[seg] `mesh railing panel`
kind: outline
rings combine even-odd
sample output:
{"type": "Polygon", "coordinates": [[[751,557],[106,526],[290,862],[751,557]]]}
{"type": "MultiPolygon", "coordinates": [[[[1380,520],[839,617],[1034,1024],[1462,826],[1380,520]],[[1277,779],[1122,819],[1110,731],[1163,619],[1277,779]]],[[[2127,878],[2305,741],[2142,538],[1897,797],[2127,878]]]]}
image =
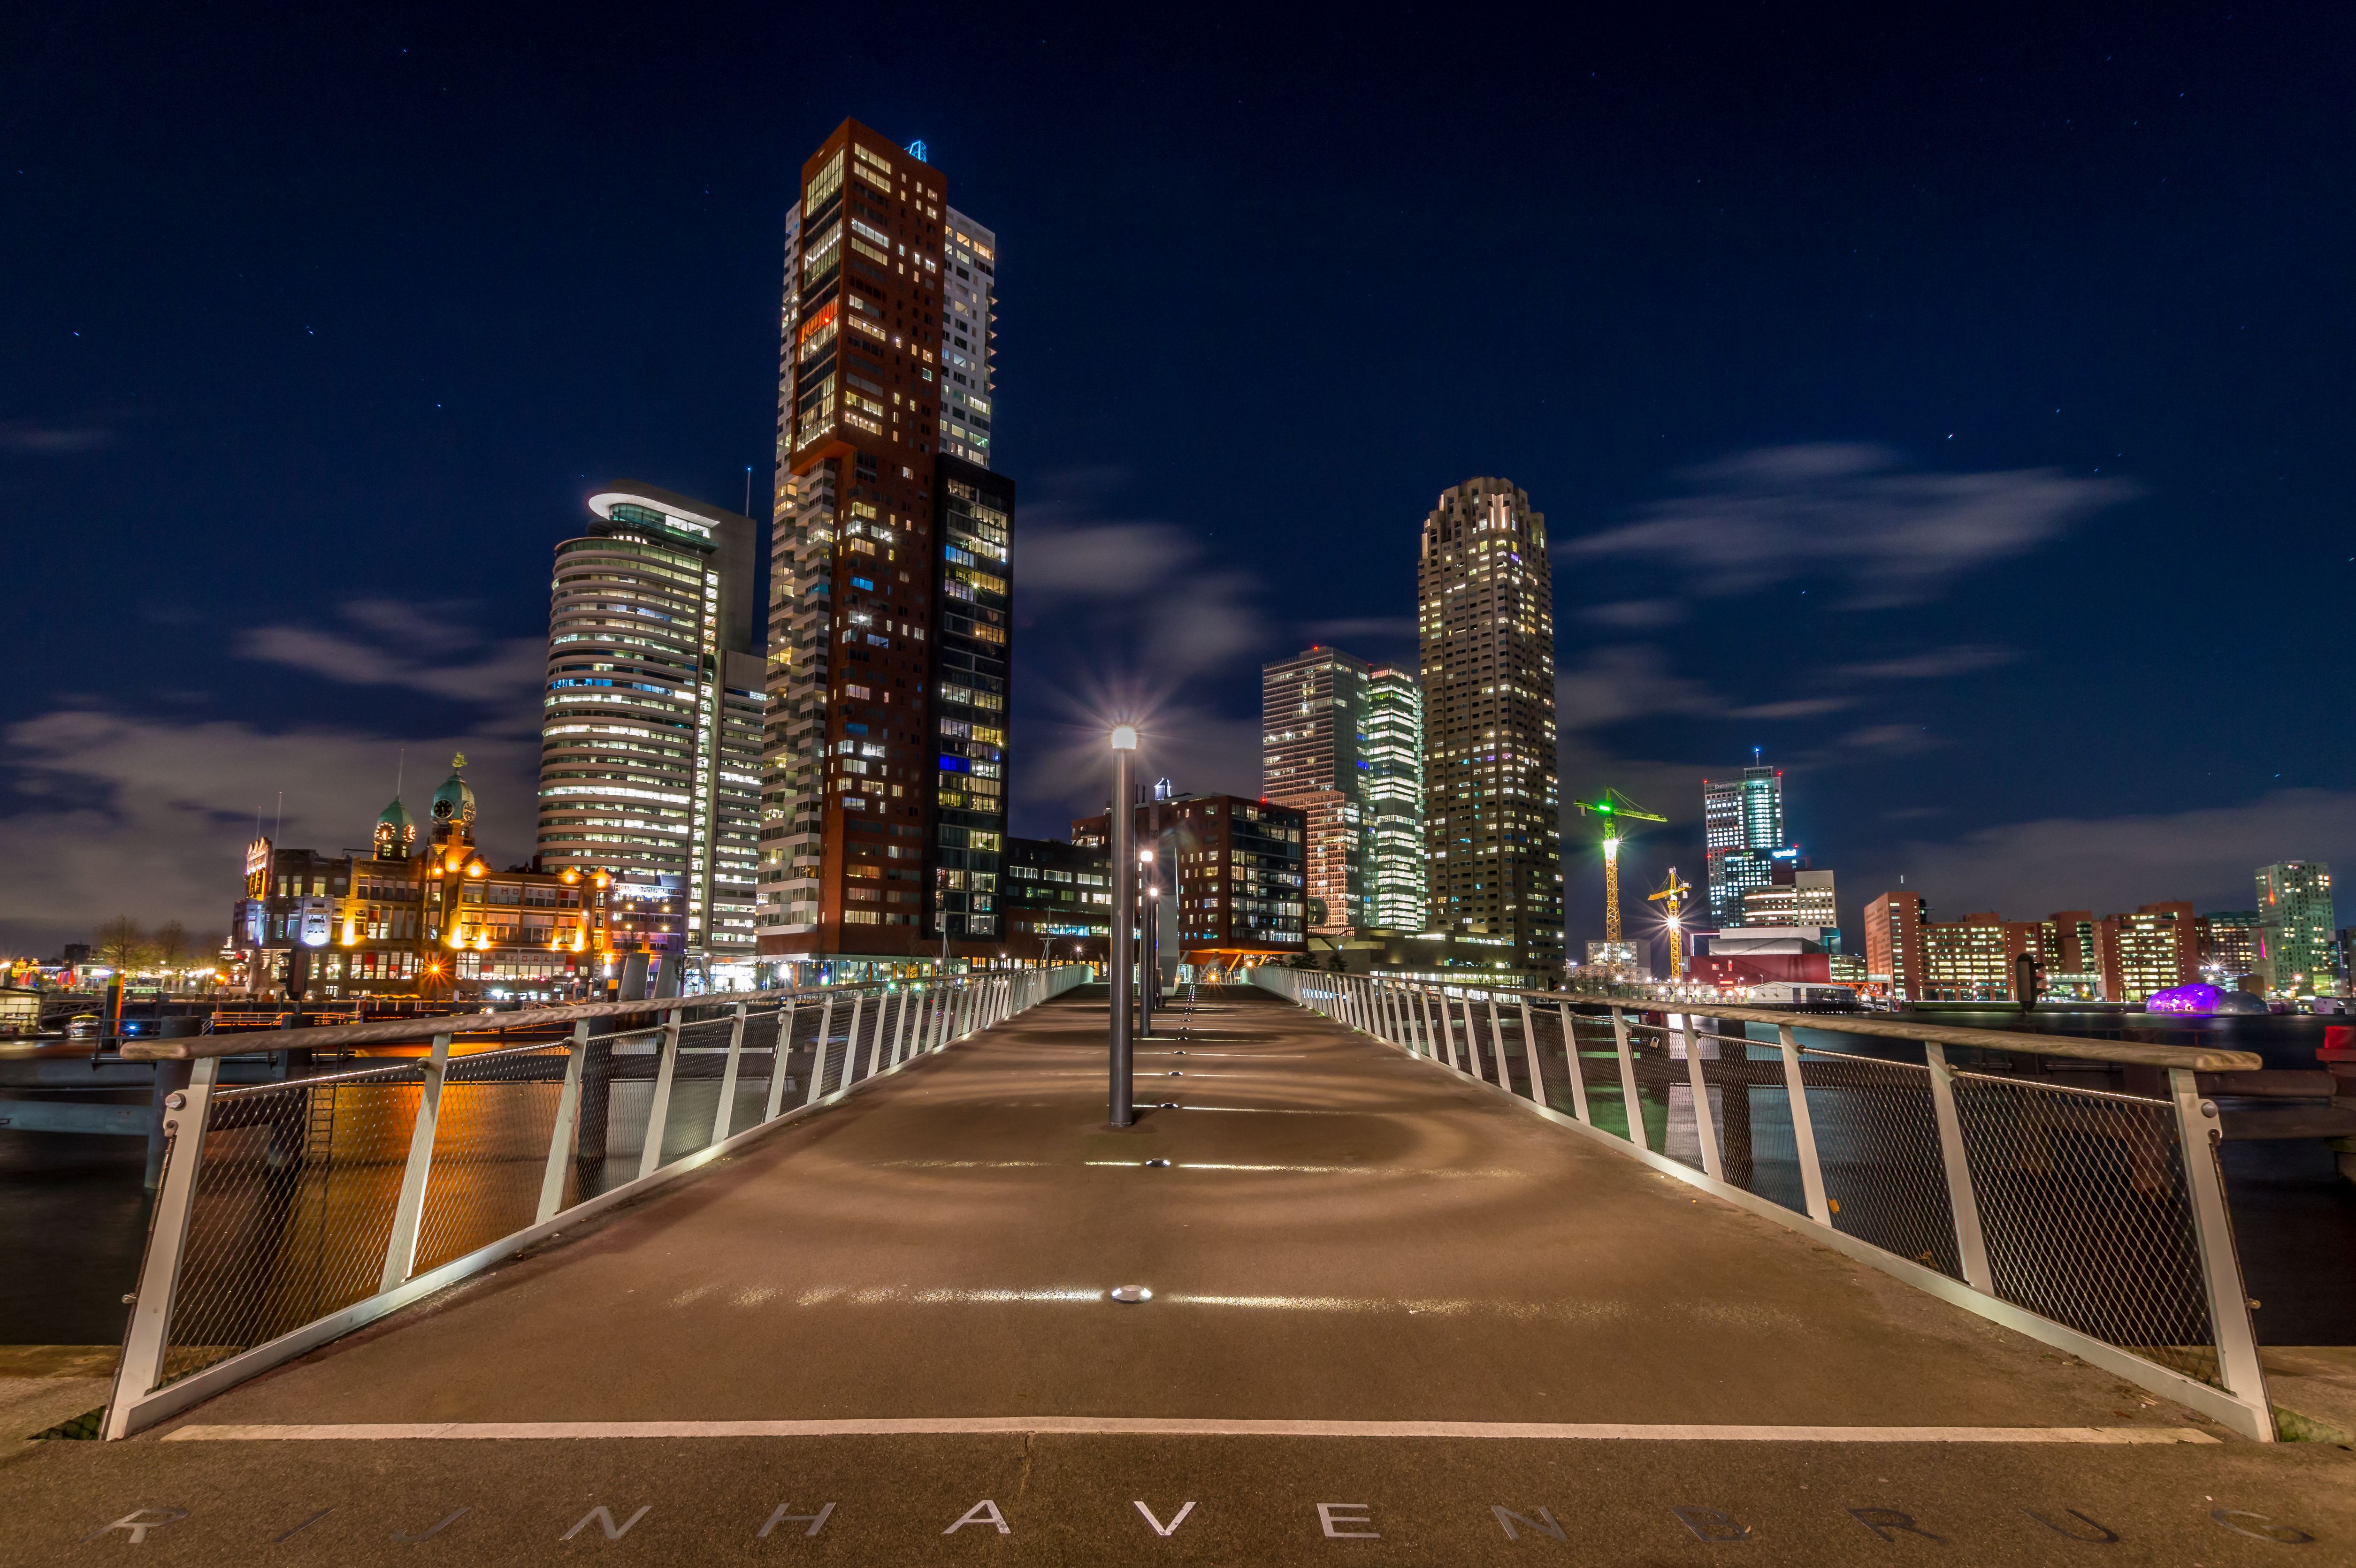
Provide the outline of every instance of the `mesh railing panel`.
{"type": "Polygon", "coordinates": [[[1927,1067],[1804,1048],[1798,1052],[1827,1200],[1836,1229],[1955,1278],[1962,1278],[1927,1067]]]}
{"type": "Polygon", "coordinates": [[[1958,1072],[1954,1076],[1955,1101],[1997,1294],[2008,1301],[2207,1381],[2219,1382],[2214,1340],[2173,1108],[2169,1103],[1958,1072]]]}
{"type": "Polygon", "coordinates": [[[689,1020],[681,1026],[659,1168],[705,1148],[711,1145],[734,1021],[730,1014],[689,1020]]]}
{"type": "Polygon", "coordinates": [[[1705,1049],[1705,1079],[1710,1084],[1724,1177],[1729,1182],[1800,1214],[1808,1211],[1790,1097],[1780,1049],[1747,1040],[1739,1025],[1703,1019],[1706,1029],[1714,1024],[1705,1049]]]}
{"type": "Polygon", "coordinates": [[[654,1104],[662,1029],[658,1026],[625,1029],[592,1037],[584,1061],[573,1179],[567,1202],[584,1202],[637,1178],[654,1104]]]}
{"type": "MultiPolygon", "coordinates": [[[[428,1066],[418,1058],[288,1083],[212,1092],[151,1388],[158,1389],[378,1295],[389,1279],[412,1278],[529,1229],[540,1214],[572,1054],[579,1050],[579,1104],[557,1209],[569,1209],[636,1179],[642,1171],[662,1064],[666,1025],[655,1009],[592,1019],[585,1045],[568,1038],[448,1056],[411,1232],[399,1221],[428,1066]]],[[[734,1003],[683,1008],[665,1105],[660,1164],[762,1124],[774,1098],[780,1113],[804,1104],[810,1074],[823,1067],[830,1093],[948,1041],[982,989],[926,987],[913,993],[836,993],[747,1009],[726,1127],[715,1125],[737,1021],[734,1003]]],[[[1013,992],[1013,1002],[1061,994],[1086,976],[1073,969],[1013,992]]],[[[166,1149],[170,1169],[189,1154],[184,1136],[166,1149]]]]}
{"type": "Polygon", "coordinates": [[[570,1053],[567,1042],[451,1057],[437,1110],[435,1138],[412,1272],[424,1272],[533,1223],[545,1173],[548,1151],[570,1053]]]}
{"type": "Polygon", "coordinates": [[[327,1080],[222,1091],[213,1096],[169,1324],[159,1387],[373,1294],[380,1285],[423,1078],[421,1065],[407,1063],[327,1080]]]}
{"type": "Polygon", "coordinates": [[[1625,1139],[1629,1136],[1630,1118],[1623,1090],[1616,1033],[1608,1017],[1574,1013],[1572,1021],[1579,1051],[1578,1069],[1588,1095],[1590,1125],[1625,1139]]]}
{"type": "MultiPolygon", "coordinates": [[[[2185,1159],[2216,1160],[2213,1147],[2184,1148],[2171,1102],[1993,1073],[1956,1072],[1948,1081],[1995,1296],[2183,1374],[2224,1388],[2185,1159]]],[[[1794,1045],[1830,1221],[1842,1233],[1959,1280],[1966,1277],[1928,1063],[1794,1045]]],[[[1749,1036],[1774,1026],[1665,1013],[1622,1012],[1647,1147],[1699,1171],[1708,1168],[1687,1051],[1698,1058],[1708,1130],[1725,1181],[1800,1214],[1809,1211],[1788,1069],[1780,1044],[1749,1036]]],[[[1504,1051],[1493,1042],[1487,1001],[1409,987],[1394,993],[1401,1006],[1375,1027],[1400,1032],[1433,1059],[1527,1096],[1535,1061],[1548,1106],[1575,1115],[1572,1074],[1584,1087],[1590,1125],[1624,1138],[1630,1122],[1612,1011],[1599,1006],[1536,1001],[1525,1024],[1517,997],[1499,999],[1504,1051]]],[[[1287,977],[1267,987],[1333,1012],[1327,987],[1287,977]]]]}

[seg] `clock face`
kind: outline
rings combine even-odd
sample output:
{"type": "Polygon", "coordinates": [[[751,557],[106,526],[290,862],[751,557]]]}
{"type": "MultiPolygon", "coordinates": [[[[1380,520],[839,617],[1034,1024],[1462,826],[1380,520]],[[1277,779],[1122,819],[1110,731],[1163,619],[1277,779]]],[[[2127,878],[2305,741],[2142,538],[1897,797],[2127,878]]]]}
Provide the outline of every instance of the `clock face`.
{"type": "Polygon", "coordinates": [[[454,808],[453,803],[445,799],[435,801],[433,805],[433,814],[438,819],[447,821],[451,816],[454,808]]]}

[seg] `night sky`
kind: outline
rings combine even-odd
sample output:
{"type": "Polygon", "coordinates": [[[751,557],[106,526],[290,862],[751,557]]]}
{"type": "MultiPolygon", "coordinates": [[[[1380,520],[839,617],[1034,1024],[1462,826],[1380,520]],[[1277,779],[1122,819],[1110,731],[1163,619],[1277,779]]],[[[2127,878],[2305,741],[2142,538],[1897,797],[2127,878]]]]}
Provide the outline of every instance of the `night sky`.
{"type": "MultiPolygon", "coordinates": [[[[998,7],[614,13],[25,4],[0,11],[0,445],[12,654],[0,771],[0,948],[49,953],[113,912],[222,929],[257,814],[294,846],[359,847],[402,767],[415,807],[464,748],[500,863],[529,855],[550,556],[599,482],[629,475],[733,507],[770,488],[782,219],[804,155],[846,113],[928,150],[956,204],[1001,236],[998,465],[1017,478],[1016,829],[1048,834],[1102,802],[1100,722],[1119,707],[1147,710],[1154,770],[1192,789],[1257,790],[1258,663],[1315,642],[1410,660],[1417,531],[1442,487],[1483,474],[1526,486],[1553,532],[1565,795],[1615,785],[1673,819],[1631,847],[1634,877],[1699,871],[1699,779],[1762,754],[1785,768],[1791,831],[1854,912],[1902,874],[1939,916],[2187,900],[2247,908],[2252,867],[2284,857],[2356,864],[2343,613],[2356,589],[2351,436],[2354,12],[2340,6],[1958,7],[1933,17],[1759,5],[1483,25],[1465,8],[1195,11],[1167,29],[998,7]]],[[[1572,943],[1601,934],[1601,865],[1577,821],[1566,861],[1572,943]]]]}

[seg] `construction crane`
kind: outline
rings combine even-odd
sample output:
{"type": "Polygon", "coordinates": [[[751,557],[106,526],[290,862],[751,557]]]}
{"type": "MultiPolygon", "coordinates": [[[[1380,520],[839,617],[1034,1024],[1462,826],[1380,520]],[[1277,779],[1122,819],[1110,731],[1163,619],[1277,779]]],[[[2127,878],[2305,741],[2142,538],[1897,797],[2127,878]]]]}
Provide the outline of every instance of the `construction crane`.
{"type": "Polygon", "coordinates": [[[1646,896],[1648,901],[1663,901],[1670,939],[1670,964],[1672,982],[1681,979],[1683,973],[1681,915],[1684,901],[1693,891],[1690,885],[1681,880],[1675,868],[1670,868],[1663,888],[1646,896]]]}
{"type": "Polygon", "coordinates": [[[1594,801],[1578,800],[1571,804],[1582,814],[1598,818],[1601,826],[1601,846],[1606,866],[1606,942],[1616,944],[1622,942],[1622,926],[1620,903],[1617,857],[1622,838],[1620,825],[1622,821],[1665,822],[1666,817],[1645,810],[1616,789],[1609,788],[1594,801]]]}

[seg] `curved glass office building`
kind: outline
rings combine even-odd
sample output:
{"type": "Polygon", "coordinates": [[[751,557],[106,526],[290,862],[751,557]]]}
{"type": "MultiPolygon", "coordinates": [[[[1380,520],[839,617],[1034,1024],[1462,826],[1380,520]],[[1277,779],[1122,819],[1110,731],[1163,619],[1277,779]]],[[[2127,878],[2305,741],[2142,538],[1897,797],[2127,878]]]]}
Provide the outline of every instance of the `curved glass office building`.
{"type": "Polygon", "coordinates": [[[616,872],[616,910],[636,899],[675,918],[639,923],[632,943],[705,963],[748,960],[752,955],[764,674],[754,636],[755,524],[747,517],[649,485],[620,482],[588,499],[594,519],[584,536],[562,542],[555,552],[541,774],[538,854],[546,870],[603,869],[616,872]]]}

